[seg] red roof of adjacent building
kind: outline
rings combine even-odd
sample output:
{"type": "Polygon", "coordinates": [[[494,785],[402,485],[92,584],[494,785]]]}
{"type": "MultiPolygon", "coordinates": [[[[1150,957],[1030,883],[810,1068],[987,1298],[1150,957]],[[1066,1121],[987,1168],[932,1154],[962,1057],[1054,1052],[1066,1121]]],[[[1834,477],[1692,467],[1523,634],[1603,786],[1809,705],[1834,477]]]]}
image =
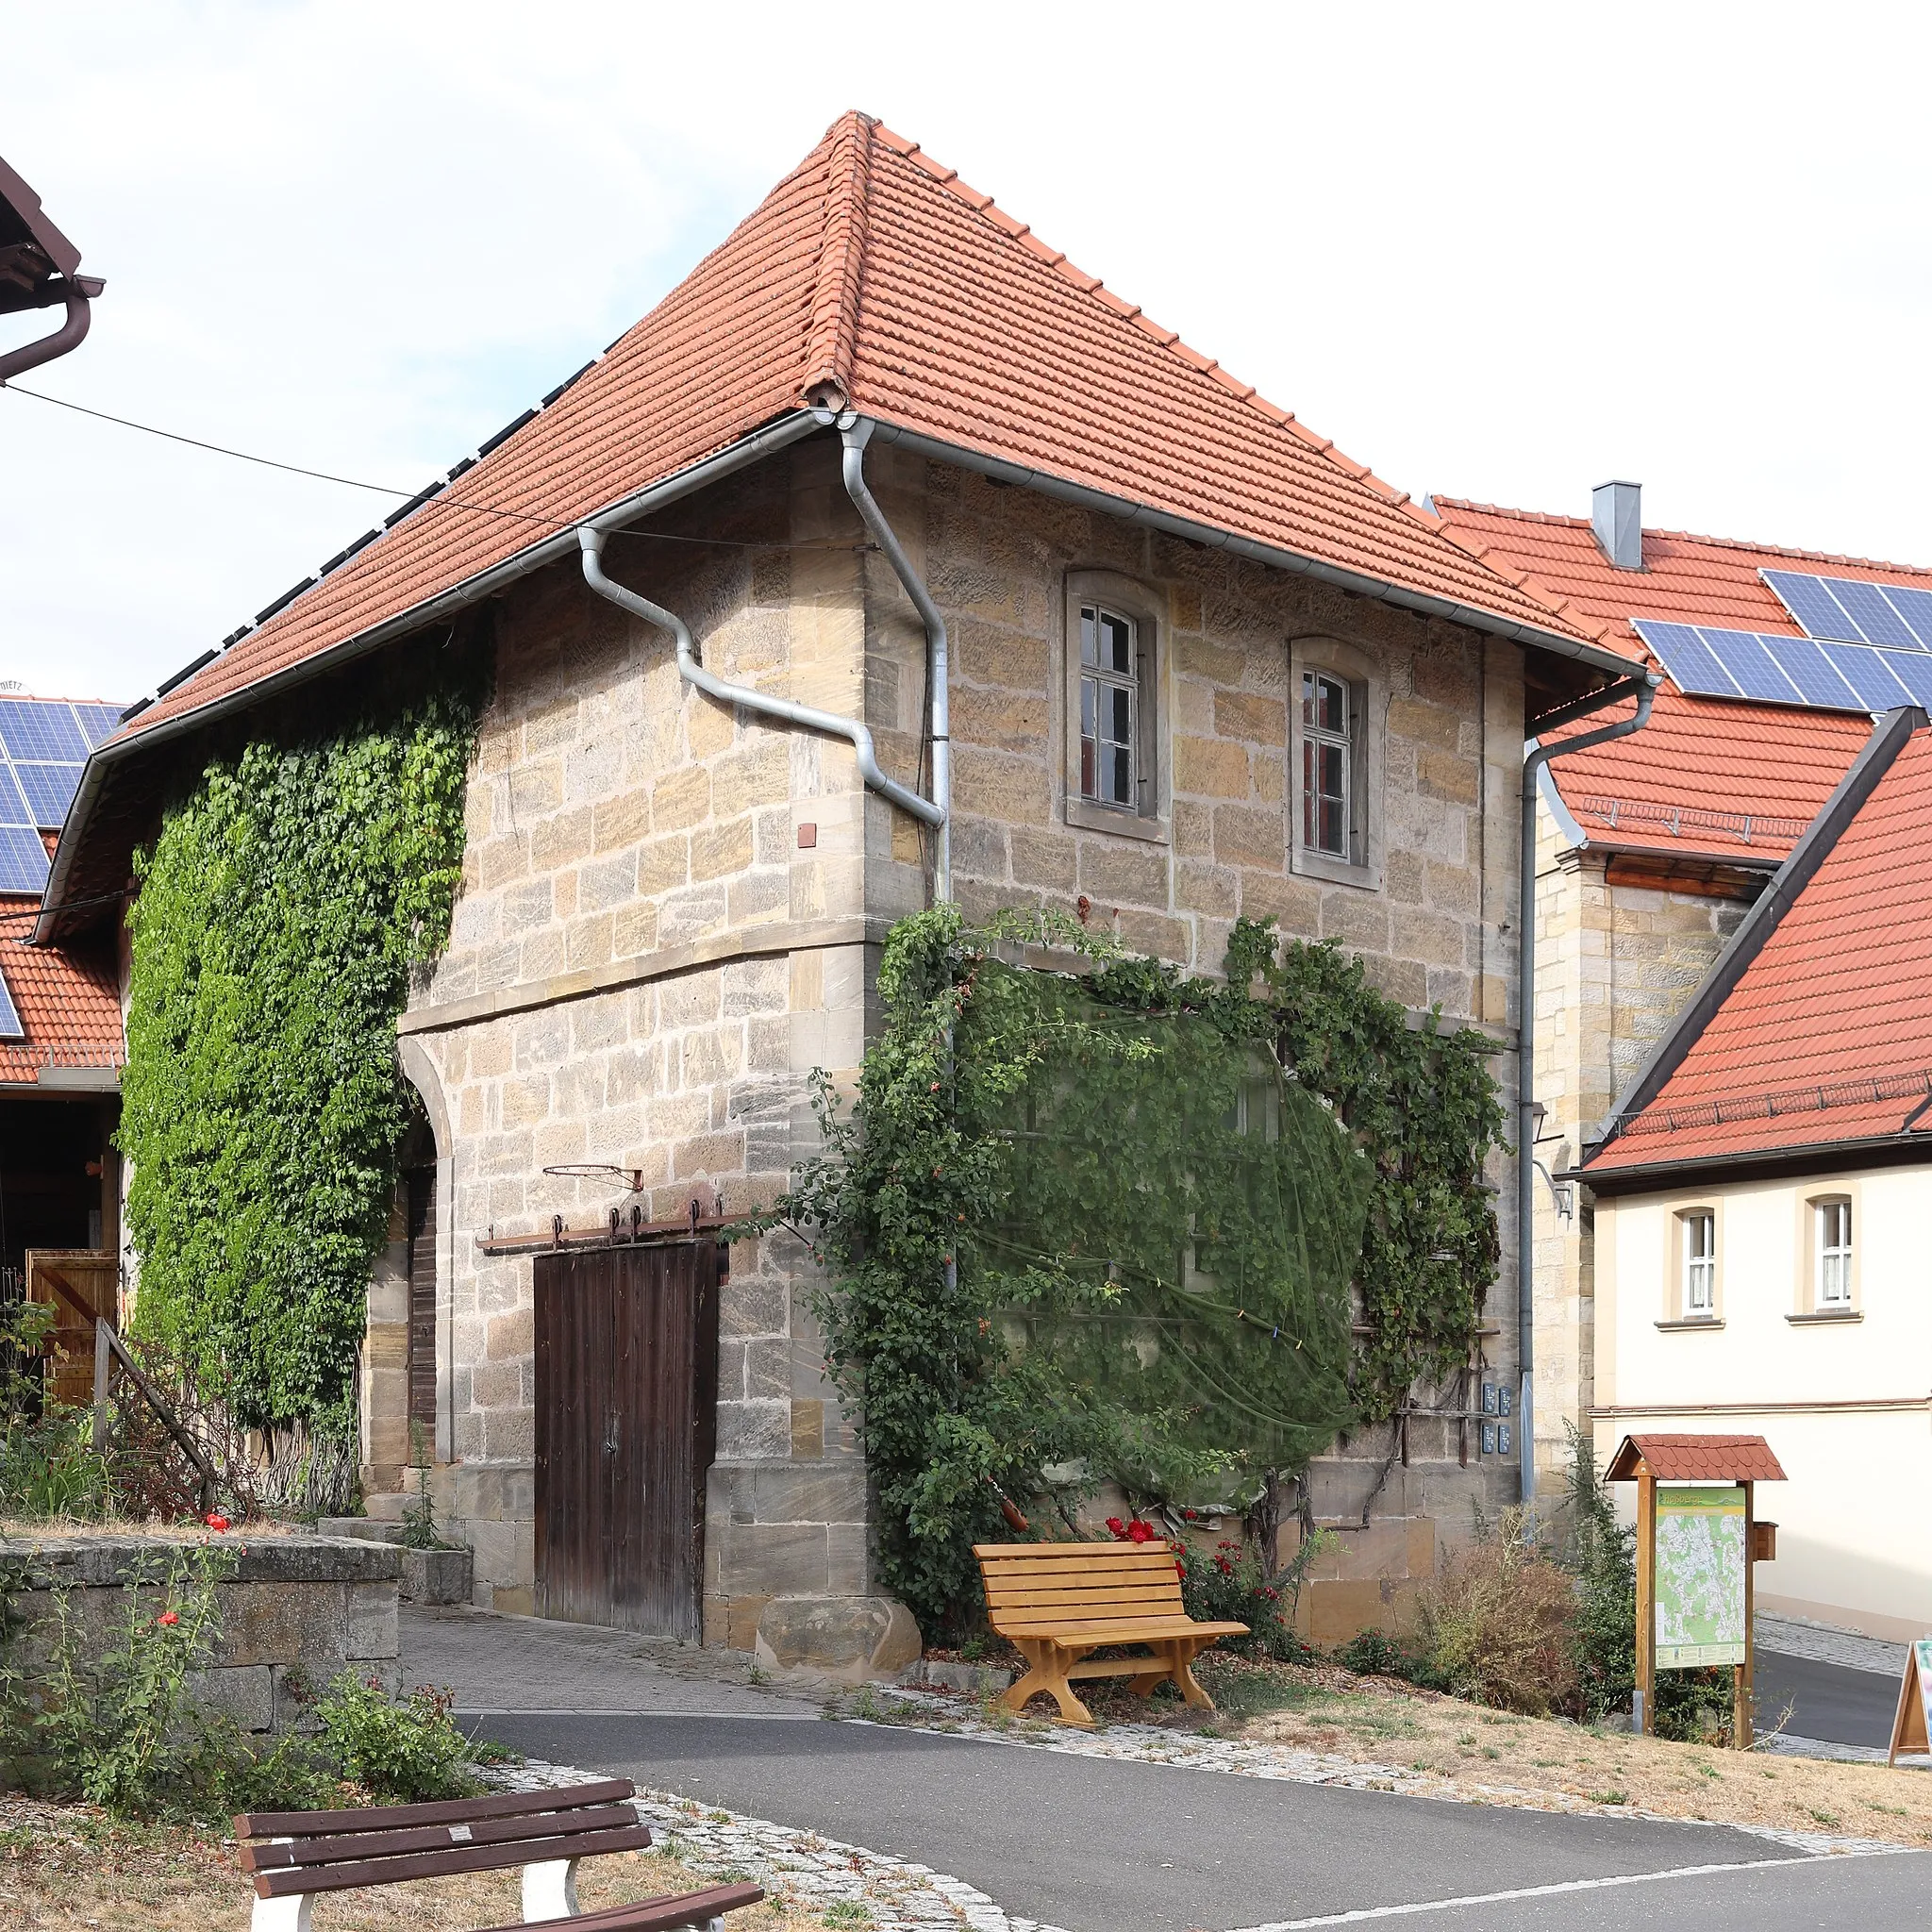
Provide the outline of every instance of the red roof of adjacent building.
{"type": "Polygon", "coordinates": [[[1563,642],[1594,643],[1604,625],[1519,587],[1507,563],[1481,563],[1422,508],[1110,291],[911,142],[851,112],[690,277],[550,404],[460,478],[132,721],[134,736],[330,650],[787,415],[826,399],[914,433],[1200,524],[1563,642]]]}
{"type": "Polygon", "coordinates": [[[108,962],[51,948],[36,948],[24,943],[41,901],[34,895],[0,895],[0,974],[11,994],[25,1038],[0,1041],[0,1086],[37,1082],[44,1069],[119,1068],[126,1058],[116,977],[108,962]]]}
{"type": "Polygon", "coordinates": [[[1657,1093],[1584,1166],[1591,1177],[1696,1160],[1780,1153],[1924,1131],[1932,1088],[1932,729],[1913,732],[1657,1093]]]}
{"type": "MultiPolygon", "coordinates": [[[[1668,683],[1658,690],[1649,724],[1628,738],[1556,760],[1549,771],[1563,803],[1591,844],[1624,851],[1727,858],[1753,865],[1780,862],[1824,802],[1870,734],[1863,715],[1683,695],[1668,683]]],[[[1648,657],[1629,620],[1644,618],[1795,637],[1804,633],[1759,575],[1761,568],[1796,568],[1932,587],[1932,570],[1662,530],[1643,530],[1641,572],[1617,569],[1606,557],[1587,518],[1562,517],[1439,497],[1433,503],[1450,537],[1485,561],[1518,574],[1527,587],[1606,626],[1604,641],[1641,658],[1648,657]]]]}

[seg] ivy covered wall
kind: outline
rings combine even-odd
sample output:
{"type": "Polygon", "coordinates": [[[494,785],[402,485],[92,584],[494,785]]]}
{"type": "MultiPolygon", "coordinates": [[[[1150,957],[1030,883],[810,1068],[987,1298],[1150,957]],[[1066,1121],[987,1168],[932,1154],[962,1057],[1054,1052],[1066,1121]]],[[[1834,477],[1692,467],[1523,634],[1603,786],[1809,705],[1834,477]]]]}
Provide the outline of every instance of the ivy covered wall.
{"type": "Polygon", "coordinates": [[[125,1219],[141,1270],[135,1326],[169,1345],[209,1391],[222,1391],[250,1424],[302,1422],[339,1440],[354,1429],[354,1372],[372,1263],[387,1233],[410,1100],[396,1061],[395,1030],[414,963],[433,958],[445,943],[462,863],[464,791],[482,698],[474,688],[399,697],[362,715],[257,741],[211,761],[166,811],[154,844],[137,854],[121,1148],[132,1167],[125,1219]]]}

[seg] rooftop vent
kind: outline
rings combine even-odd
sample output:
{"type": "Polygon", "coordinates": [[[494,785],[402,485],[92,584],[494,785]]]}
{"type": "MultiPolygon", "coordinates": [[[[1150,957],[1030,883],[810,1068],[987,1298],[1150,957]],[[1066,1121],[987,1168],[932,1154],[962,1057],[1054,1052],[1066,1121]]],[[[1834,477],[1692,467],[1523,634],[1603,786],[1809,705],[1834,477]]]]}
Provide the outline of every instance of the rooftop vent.
{"type": "Polygon", "coordinates": [[[1633,482],[1612,481],[1598,486],[1593,490],[1591,523],[1596,540],[1613,567],[1636,571],[1643,568],[1641,511],[1641,485],[1633,482]]]}

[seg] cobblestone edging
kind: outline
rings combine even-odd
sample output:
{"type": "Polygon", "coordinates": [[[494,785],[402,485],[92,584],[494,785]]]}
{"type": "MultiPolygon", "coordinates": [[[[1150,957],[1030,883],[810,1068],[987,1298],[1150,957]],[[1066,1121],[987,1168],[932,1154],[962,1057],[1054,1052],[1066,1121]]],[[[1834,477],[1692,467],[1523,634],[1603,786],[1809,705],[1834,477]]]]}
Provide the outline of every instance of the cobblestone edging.
{"type": "Polygon", "coordinates": [[[1111,1722],[1101,1731],[1082,1732],[1024,1717],[1002,1726],[961,1712],[960,1701],[916,1690],[897,1690],[874,1694],[915,1708],[910,1721],[955,1734],[1014,1746],[1294,1782],[1381,1790],[1447,1802],[1509,1806],[1518,1808],[1733,1829],[1810,1855],[1893,1852],[1902,1848],[1886,1841],[1746,1824],[1725,1824],[1649,1812],[1637,1806],[1607,1806],[1569,1794],[1518,1787],[1453,1782],[1436,1774],[1290,1747],[1189,1736],[1153,1725],[1111,1722]]]}
{"type": "MultiPolygon", "coordinates": [[[[655,1846],[709,1881],[747,1876],[772,1895],[812,1909],[849,1900],[866,1907],[874,1932],[1058,1932],[1058,1928],[1007,1913],[991,1898],[957,1878],[820,1836],[704,1806],[667,1792],[644,1791],[634,1801],[640,1816],[654,1831],[655,1846]]],[[[594,1781],[606,1774],[530,1760],[522,1766],[490,1773],[490,1781],[510,1790],[536,1790],[594,1781]]]]}

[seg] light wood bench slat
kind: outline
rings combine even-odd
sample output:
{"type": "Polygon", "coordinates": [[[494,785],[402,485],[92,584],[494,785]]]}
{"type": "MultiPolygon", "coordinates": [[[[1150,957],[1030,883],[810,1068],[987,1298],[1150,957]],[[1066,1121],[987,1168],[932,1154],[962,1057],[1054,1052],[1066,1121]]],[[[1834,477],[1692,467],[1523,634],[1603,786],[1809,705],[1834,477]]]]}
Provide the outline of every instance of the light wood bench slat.
{"type": "Polygon", "coordinates": [[[1015,1711],[1042,1690],[1057,1698],[1064,1723],[1091,1728],[1092,1715],[1072,1691],[1073,1678],[1128,1677],[1132,1690],[1143,1695],[1170,1676],[1191,1706],[1214,1708],[1191,1673],[1192,1657],[1221,1637],[1245,1635],[1249,1626],[1237,1623],[1197,1623],[1187,1615],[1174,1552],[1165,1545],[1114,1543],[992,1544],[976,1546],[992,1627],[1019,1647],[1031,1668],[999,1701],[1015,1711]],[[1150,1657],[1092,1660],[1088,1655],[1096,1648],[1144,1644],[1156,1653],[1150,1657]]]}

